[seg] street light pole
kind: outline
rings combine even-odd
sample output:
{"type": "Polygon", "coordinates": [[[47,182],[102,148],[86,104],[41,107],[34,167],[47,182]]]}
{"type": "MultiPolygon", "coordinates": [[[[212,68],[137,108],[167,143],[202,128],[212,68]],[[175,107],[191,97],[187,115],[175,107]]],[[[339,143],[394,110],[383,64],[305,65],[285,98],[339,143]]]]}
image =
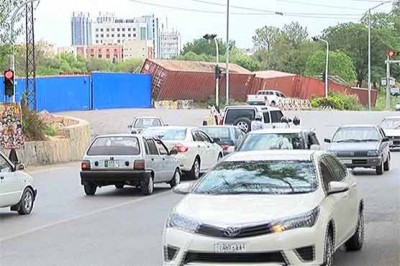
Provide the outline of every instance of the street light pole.
{"type": "MultiPolygon", "coordinates": [[[[215,85],[215,89],[216,99],[215,97],[216,103],[216,105],[219,109],[219,80],[220,74],[218,73],[217,72],[215,85]]],[[[218,42],[216,38],[214,38],[216,50],[216,69],[219,73],[219,49],[218,42]]]]}
{"type": "Polygon", "coordinates": [[[329,44],[326,40],[315,37],[311,38],[315,41],[321,41],[326,43],[326,58],[325,75],[325,98],[328,98],[328,78],[329,60],[329,44]]]}
{"type": "Polygon", "coordinates": [[[229,54],[230,50],[229,43],[229,16],[230,10],[229,12],[230,6],[230,1],[228,0],[227,1],[226,26],[226,106],[228,106],[230,101],[229,100],[229,54]]]}
{"type": "MultiPolygon", "coordinates": [[[[13,70],[14,73],[16,73],[15,60],[15,48],[14,31],[15,21],[16,17],[19,13],[23,7],[24,7],[28,4],[36,2],[38,2],[41,0],[27,0],[16,7],[14,12],[11,18],[10,22],[10,40],[12,43],[12,51],[10,63],[10,69],[13,70]]],[[[13,95],[11,98],[11,102],[14,103],[15,103],[15,92],[16,94],[15,81],[14,84],[13,95]]]]}

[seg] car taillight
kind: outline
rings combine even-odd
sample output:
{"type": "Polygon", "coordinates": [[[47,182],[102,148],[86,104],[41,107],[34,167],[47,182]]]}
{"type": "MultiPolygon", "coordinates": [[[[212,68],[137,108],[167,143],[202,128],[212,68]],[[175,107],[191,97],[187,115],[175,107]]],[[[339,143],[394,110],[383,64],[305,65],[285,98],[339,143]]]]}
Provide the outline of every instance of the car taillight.
{"type": "Polygon", "coordinates": [[[224,151],[225,151],[229,149],[229,146],[225,145],[220,146],[222,147],[224,151]]]}
{"type": "Polygon", "coordinates": [[[145,170],[145,161],[143,160],[135,160],[134,163],[134,170],[145,170]]]}
{"type": "Polygon", "coordinates": [[[86,170],[90,170],[91,169],[90,162],[90,161],[85,160],[81,162],[81,169],[82,171],[86,170]]]}
{"type": "Polygon", "coordinates": [[[188,151],[189,149],[188,147],[182,144],[178,144],[176,145],[175,145],[174,149],[179,153],[183,153],[188,151]]]}

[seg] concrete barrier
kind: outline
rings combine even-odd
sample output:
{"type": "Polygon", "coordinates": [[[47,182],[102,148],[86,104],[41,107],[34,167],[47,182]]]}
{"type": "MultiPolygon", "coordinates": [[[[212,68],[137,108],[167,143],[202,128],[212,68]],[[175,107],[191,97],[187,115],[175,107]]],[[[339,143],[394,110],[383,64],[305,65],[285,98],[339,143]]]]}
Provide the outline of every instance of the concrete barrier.
{"type": "Polygon", "coordinates": [[[193,109],[193,105],[194,101],[192,100],[179,100],[175,101],[165,100],[163,101],[156,101],[154,104],[154,105],[156,109],[193,109]]]}
{"type": "MultiPolygon", "coordinates": [[[[57,137],[51,137],[50,140],[44,141],[36,141],[26,142],[23,149],[16,150],[20,162],[24,163],[25,166],[34,166],[48,164],[53,164],[81,160],[85,151],[90,143],[91,139],[90,125],[87,121],[75,118],[62,116],[53,116],[53,122],[59,122],[66,126],[59,130],[57,137]]],[[[8,156],[9,152],[7,149],[2,151],[8,156]]]]}
{"type": "Polygon", "coordinates": [[[280,100],[277,105],[281,110],[289,111],[296,110],[311,110],[311,104],[309,100],[305,100],[292,98],[288,98],[288,99],[282,101],[280,100]]]}

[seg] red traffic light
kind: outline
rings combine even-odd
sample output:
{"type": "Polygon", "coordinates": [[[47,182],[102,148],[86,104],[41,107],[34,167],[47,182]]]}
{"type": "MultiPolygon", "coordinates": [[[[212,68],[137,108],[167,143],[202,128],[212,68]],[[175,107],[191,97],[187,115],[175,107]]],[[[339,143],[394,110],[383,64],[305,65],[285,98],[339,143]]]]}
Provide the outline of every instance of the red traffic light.
{"type": "Polygon", "coordinates": [[[390,57],[394,56],[394,51],[388,51],[388,56],[390,57]]]}
{"type": "Polygon", "coordinates": [[[12,70],[8,70],[4,72],[4,77],[7,79],[13,79],[14,77],[14,72],[12,70]]]}

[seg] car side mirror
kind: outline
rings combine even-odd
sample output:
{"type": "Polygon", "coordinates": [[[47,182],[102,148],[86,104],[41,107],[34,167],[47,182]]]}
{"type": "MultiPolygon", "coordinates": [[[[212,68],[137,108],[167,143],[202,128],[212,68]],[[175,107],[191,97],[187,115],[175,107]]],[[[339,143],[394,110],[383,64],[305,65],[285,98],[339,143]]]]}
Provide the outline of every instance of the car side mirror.
{"type": "Polygon", "coordinates": [[[341,193],[345,192],[349,190],[349,188],[347,184],[343,182],[339,182],[333,181],[329,183],[328,194],[329,195],[334,194],[341,193]]]}
{"type": "Polygon", "coordinates": [[[16,171],[21,171],[25,169],[25,167],[23,163],[20,163],[15,166],[16,171]]]}
{"type": "Polygon", "coordinates": [[[326,138],[324,140],[325,143],[331,143],[331,140],[326,138]]]}
{"type": "Polygon", "coordinates": [[[195,185],[197,183],[194,181],[190,182],[187,182],[178,184],[177,186],[173,188],[173,192],[177,194],[186,195],[184,194],[189,194],[195,185]]]}
{"type": "Polygon", "coordinates": [[[389,142],[391,140],[387,137],[385,137],[384,139],[383,137],[383,142],[389,142]]]}
{"type": "Polygon", "coordinates": [[[174,155],[178,154],[178,151],[174,148],[170,150],[172,151],[169,152],[170,155],[174,155]]]}

